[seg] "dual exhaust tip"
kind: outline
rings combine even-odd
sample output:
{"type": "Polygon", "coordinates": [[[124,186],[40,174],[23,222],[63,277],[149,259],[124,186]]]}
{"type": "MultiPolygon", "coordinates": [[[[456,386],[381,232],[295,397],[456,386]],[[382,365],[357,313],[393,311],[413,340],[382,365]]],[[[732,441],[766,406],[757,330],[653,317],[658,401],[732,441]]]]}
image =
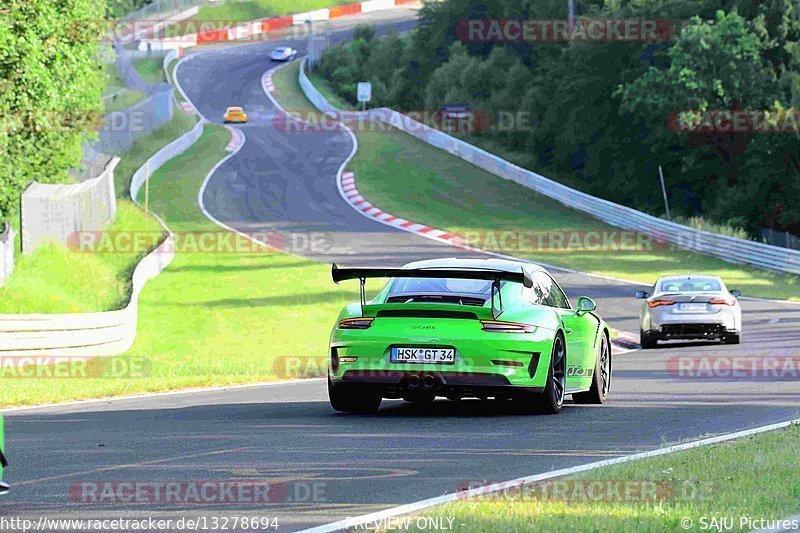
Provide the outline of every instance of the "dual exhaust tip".
{"type": "Polygon", "coordinates": [[[415,389],[421,386],[426,389],[430,389],[434,387],[437,383],[436,378],[430,374],[426,374],[422,376],[416,375],[411,375],[408,379],[408,387],[411,389],[415,389]]]}

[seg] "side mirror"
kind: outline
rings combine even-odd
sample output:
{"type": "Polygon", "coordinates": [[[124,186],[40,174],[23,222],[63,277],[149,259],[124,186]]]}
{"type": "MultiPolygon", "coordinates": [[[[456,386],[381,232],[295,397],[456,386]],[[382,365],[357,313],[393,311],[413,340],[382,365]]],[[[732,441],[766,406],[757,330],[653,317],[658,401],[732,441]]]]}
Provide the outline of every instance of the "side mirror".
{"type": "Polygon", "coordinates": [[[585,296],[578,297],[577,308],[577,313],[583,313],[592,312],[596,310],[597,306],[594,300],[590,298],[585,296]]]}
{"type": "Polygon", "coordinates": [[[732,295],[737,298],[741,296],[741,291],[734,289],[729,291],[731,295],[732,295]]]}
{"type": "Polygon", "coordinates": [[[647,298],[648,294],[646,291],[636,291],[635,293],[635,297],[639,299],[642,299],[647,298]]]}

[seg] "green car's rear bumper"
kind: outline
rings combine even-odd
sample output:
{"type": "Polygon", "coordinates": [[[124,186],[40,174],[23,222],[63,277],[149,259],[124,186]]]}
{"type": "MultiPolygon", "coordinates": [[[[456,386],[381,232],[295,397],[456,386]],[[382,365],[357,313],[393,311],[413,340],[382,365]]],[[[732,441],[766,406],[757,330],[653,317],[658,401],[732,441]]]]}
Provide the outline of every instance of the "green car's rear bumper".
{"type": "Polygon", "coordinates": [[[364,386],[381,392],[384,398],[400,397],[413,392],[434,393],[441,396],[456,395],[480,397],[506,393],[516,390],[520,392],[541,392],[546,385],[554,334],[552,330],[541,328],[529,333],[504,333],[484,331],[478,320],[437,319],[433,329],[429,320],[410,318],[380,318],[367,330],[347,330],[334,328],[331,338],[331,358],[329,372],[332,385],[364,386]],[[391,348],[399,346],[454,348],[456,355],[454,364],[423,364],[393,363],[390,359],[391,348]]]}

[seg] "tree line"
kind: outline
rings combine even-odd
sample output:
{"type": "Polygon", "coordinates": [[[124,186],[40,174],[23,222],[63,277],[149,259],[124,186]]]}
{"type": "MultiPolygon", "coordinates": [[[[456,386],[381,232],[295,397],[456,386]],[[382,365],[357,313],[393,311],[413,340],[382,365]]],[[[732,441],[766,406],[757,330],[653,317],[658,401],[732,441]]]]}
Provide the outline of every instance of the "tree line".
{"type": "Polygon", "coordinates": [[[567,3],[562,0],[498,0],[482,3],[471,0],[445,0],[424,5],[417,30],[376,39],[371,28],[359,28],[353,41],[327,49],[317,67],[338,95],[354,103],[359,80],[373,83],[373,105],[405,110],[435,110],[454,105],[468,105],[473,115],[490,117],[489,127],[468,128],[459,135],[514,162],[589,193],[662,216],[664,209],[657,168],[662,165],[671,209],[677,216],[702,216],[707,220],[743,228],[753,235],[760,226],[800,234],[800,9],[795,0],[583,0],[568,31],[567,3]],[[623,31],[626,23],[634,28],[630,40],[623,31]],[[520,38],[521,23],[531,32],[520,38]]]}
{"type": "Polygon", "coordinates": [[[30,180],[48,183],[68,181],[67,169],[78,167],[82,159],[84,141],[95,136],[100,125],[103,108],[101,97],[106,81],[100,54],[100,31],[106,12],[105,0],[0,0],[0,220],[12,219],[17,212],[20,193],[30,180]]]}

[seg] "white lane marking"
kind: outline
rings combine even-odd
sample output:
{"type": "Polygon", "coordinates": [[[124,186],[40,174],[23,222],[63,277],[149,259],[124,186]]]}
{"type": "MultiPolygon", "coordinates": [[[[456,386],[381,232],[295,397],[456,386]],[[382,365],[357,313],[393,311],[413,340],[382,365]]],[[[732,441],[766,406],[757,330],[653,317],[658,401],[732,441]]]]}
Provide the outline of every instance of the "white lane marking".
{"type": "MultiPolygon", "coordinates": [[[[800,423],[800,418],[787,421],[722,435],[625,456],[519,478],[490,485],[469,491],[469,497],[473,497],[507,490],[528,484],[596,469],[608,466],[672,453],[732,440],[748,436],[784,428],[800,423]]],[[[459,500],[468,496],[464,493],[449,493],[444,495],[367,514],[303,530],[301,533],[327,533],[352,528],[364,527],[368,522],[373,524],[392,517],[418,512],[431,507],[459,500]]]]}

